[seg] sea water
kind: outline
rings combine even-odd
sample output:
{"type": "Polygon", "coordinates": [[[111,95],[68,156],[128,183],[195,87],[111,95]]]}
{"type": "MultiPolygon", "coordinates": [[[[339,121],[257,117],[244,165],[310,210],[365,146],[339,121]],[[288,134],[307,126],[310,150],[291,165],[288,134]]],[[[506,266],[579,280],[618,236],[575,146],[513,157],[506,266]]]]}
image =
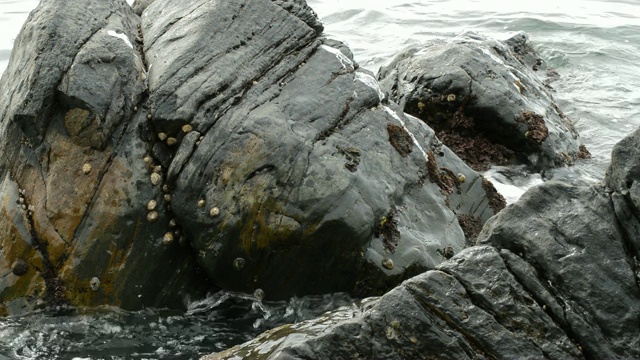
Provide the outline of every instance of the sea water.
{"type": "MultiPolygon", "coordinates": [[[[640,0],[538,0],[534,2],[469,0],[308,0],[325,25],[325,32],[348,43],[359,65],[374,72],[405,47],[436,38],[452,38],[466,31],[473,31],[489,37],[504,38],[518,31],[526,31],[537,50],[561,76],[553,85],[556,99],[562,111],[570,117],[592,155],[592,159],[578,162],[575,166],[548,171],[543,174],[532,174],[521,168],[494,168],[485,173],[509,201],[513,202],[529,187],[550,179],[557,179],[577,184],[586,184],[601,181],[608,165],[612,146],[640,125],[640,0]]],[[[188,310],[183,312],[154,309],[130,312],[112,308],[80,309],[57,312],[42,312],[0,320],[0,359],[161,359],[189,359],[243,342],[263,331],[279,324],[307,319],[338,306],[349,306],[353,302],[344,294],[299,298],[284,302],[263,303],[249,295],[221,292],[196,302],[187,302],[188,310]]],[[[29,12],[39,3],[35,0],[0,0],[0,72],[6,67],[13,42],[29,12]]]]}

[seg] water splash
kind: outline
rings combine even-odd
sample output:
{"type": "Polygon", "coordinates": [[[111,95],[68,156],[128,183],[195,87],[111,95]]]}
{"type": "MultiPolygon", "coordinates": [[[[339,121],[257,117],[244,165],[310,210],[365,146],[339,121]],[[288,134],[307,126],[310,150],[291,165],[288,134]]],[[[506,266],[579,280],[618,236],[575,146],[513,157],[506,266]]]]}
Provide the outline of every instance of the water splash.
{"type": "Polygon", "coordinates": [[[206,299],[190,302],[185,312],[159,309],[147,309],[133,312],[111,307],[70,310],[63,314],[44,311],[0,320],[0,360],[3,356],[13,359],[167,359],[192,359],[210,353],[219,351],[250,340],[264,331],[286,323],[295,323],[316,317],[327,311],[343,306],[353,304],[354,300],[345,294],[300,297],[278,302],[264,302],[254,295],[224,291],[209,295],[206,299]]]}

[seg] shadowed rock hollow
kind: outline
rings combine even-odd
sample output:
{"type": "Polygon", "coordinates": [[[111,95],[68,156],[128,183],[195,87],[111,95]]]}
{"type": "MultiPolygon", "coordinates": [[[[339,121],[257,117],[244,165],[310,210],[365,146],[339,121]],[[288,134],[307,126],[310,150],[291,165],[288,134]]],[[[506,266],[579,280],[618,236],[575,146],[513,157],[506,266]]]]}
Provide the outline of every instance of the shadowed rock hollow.
{"type": "Polygon", "coordinates": [[[345,44],[323,37],[321,25],[305,1],[154,1],[139,17],[123,0],[93,1],[43,0],[31,15],[18,38],[8,67],[1,80],[0,164],[2,273],[0,284],[3,313],[14,313],[42,305],[117,305],[127,308],[150,306],[181,307],[184,300],[218,288],[251,292],[260,287],[271,300],[299,294],[347,291],[355,295],[378,294],[406,278],[433,267],[466,247],[477,227],[502,207],[501,197],[484,180],[437,140],[432,129],[385,100],[372,74],[360,69],[345,44]]]}

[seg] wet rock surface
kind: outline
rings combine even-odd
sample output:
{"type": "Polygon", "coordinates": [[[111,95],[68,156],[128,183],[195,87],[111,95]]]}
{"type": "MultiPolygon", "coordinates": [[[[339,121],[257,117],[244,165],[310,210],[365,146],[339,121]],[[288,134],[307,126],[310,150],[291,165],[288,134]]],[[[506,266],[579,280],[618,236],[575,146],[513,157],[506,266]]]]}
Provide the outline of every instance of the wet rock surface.
{"type": "Polygon", "coordinates": [[[575,160],[590,157],[569,119],[563,114],[554,101],[549,83],[557,73],[547,68],[544,61],[531,46],[525,34],[520,33],[502,42],[485,38],[476,34],[470,33],[448,41],[434,41],[408,49],[398,55],[388,66],[381,68],[378,77],[383,88],[406,112],[420,118],[436,131],[438,137],[470,166],[479,171],[485,170],[492,164],[502,165],[517,163],[527,164],[537,171],[547,168],[572,164],[575,160]]]}
{"type": "Polygon", "coordinates": [[[615,146],[605,184],[588,187],[578,187],[552,181],[532,189],[519,200],[488,221],[478,236],[478,245],[466,249],[434,269],[408,280],[380,298],[368,301],[364,307],[347,309],[299,324],[276,328],[248,342],[204,359],[230,359],[239,355],[259,359],[324,359],[328,358],[381,359],[462,359],[525,358],[626,359],[639,357],[640,278],[638,259],[640,255],[640,219],[635,184],[640,178],[638,169],[640,132],[636,132],[615,146]]]}
{"type": "Polygon", "coordinates": [[[501,200],[486,181],[438,141],[430,127],[385,101],[373,75],[359,68],[345,44],[322,37],[322,25],[304,1],[137,1],[135,11],[121,0],[83,2],[47,0],[32,13],[17,41],[9,66],[0,81],[0,139],[1,245],[0,274],[0,314],[17,313],[43,305],[90,306],[108,304],[130,309],[152,306],[182,307],[184,301],[221,287],[251,293],[260,290],[268,300],[300,294],[346,291],[356,295],[379,294],[408,277],[431,268],[463,249],[468,242],[458,220],[463,217],[481,225],[499,209],[491,205],[501,200]]]}
{"type": "Polygon", "coordinates": [[[359,69],[346,45],[323,37],[315,14],[302,2],[260,2],[228,1],[212,7],[204,0],[168,11],[170,1],[158,0],[146,10],[142,20],[146,56],[149,63],[149,105],[154,128],[180,140],[180,129],[186,122],[203,137],[188,156],[176,156],[171,163],[172,210],[196,250],[200,263],[221,287],[248,292],[263,288],[267,298],[276,299],[304,293],[346,291],[361,295],[377,293],[404,278],[444,261],[441,251],[449,245],[457,252],[464,248],[465,238],[456,218],[457,212],[485,220],[494,213],[480,177],[438,142],[432,131],[417,119],[405,116],[394,104],[383,104],[379,87],[370,73],[359,69]],[[466,182],[459,185],[455,177],[447,188],[431,181],[427,159],[452,173],[466,173],[466,182]],[[188,35],[192,41],[175,41],[188,35]]]}

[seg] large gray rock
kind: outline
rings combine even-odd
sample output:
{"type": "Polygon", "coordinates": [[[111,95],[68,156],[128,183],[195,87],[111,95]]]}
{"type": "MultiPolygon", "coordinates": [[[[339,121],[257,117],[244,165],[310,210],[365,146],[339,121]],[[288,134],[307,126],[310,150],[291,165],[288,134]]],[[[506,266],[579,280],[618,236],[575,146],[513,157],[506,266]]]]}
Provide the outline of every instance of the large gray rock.
{"type": "Polygon", "coordinates": [[[457,359],[526,358],[581,358],[579,348],[528,291],[521,284],[505,260],[516,256],[508,252],[500,253],[494,248],[485,246],[468,248],[438,268],[410,279],[378,299],[366,301],[359,309],[343,308],[316,319],[271,330],[251,341],[223,352],[202,357],[207,360],[216,360],[241,358],[260,359],[457,359]]]}
{"type": "Polygon", "coordinates": [[[321,27],[312,11],[301,1],[231,1],[212,3],[202,0],[178,6],[169,0],[156,0],[145,12],[142,21],[145,53],[149,66],[149,105],[154,129],[181,143],[170,147],[169,169],[173,211],[198,254],[198,260],[217,284],[228,289],[251,292],[260,287],[271,300],[296,294],[346,291],[358,294],[377,293],[404,278],[434,266],[465,247],[465,237],[457,217],[481,223],[501,208],[500,196],[435,138],[433,131],[415,118],[405,116],[395,105],[382,103],[382,94],[372,75],[359,69],[346,45],[320,36],[321,27]],[[201,134],[197,143],[183,141],[184,128],[201,134]]]}
{"type": "Polygon", "coordinates": [[[554,76],[558,76],[556,72],[547,69],[544,62],[530,45],[526,36],[522,32],[503,42],[489,39],[471,33],[448,41],[434,41],[410,48],[396,56],[389,65],[381,68],[378,76],[384,89],[388,91],[390,98],[400,104],[404,111],[423,120],[433,128],[440,139],[472,167],[477,170],[485,170],[492,164],[525,163],[538,170],[569,164],[580,158],[590,157],[571,122],[560,110],[554,100],[544,75],[538,75],[547,71],[554,76]]]}
{"type": "Polygon", "coordinates": [[[368,301],[365,307],[341,310],[300,324],[288,325],[267,332],[249,342],[203,358],[213,360],[242,358],[261,359],[328,359],[339,358],[362,359],[500,359],[504,358],[597,359],[634,359],[640,357],[640,222],[635,183],[640,179],[637,165],[640,160],[640,132],[636,132],[615,146],[606,182],[610,186],[576,187],[552,181],[530,190],[521,198],[488,221],[478,238],[479,245],[464,250],[432,270],[408,280],[380,298],[368,301]]]}
{"type": "Polygon", "coordinates": [[[113,304],[128,308],[147,306],[182,306],[185,296],[203,294],[211,285],[198,279],[198,267],[192,252],[177,245],[163,246],[162,239],[167,232],[170,215],[163,203],[160,187],[151,185],[149,165],[142,160],[151,149],[146,113],[140,107],[146,92],[143,58],[135,45],[139,19],[124,0],[94,1],[45,0],[33,11],[17,39],[9,64],[0,82],[0,154],[0,191],[3,195],[0,205],[0,245],[2,249],[0,288],[0,313],[21,312],[39,304],[42,297],[48,305],[72,304],[79,305],[113,304]],[[151,199],[157,200],[157,221],[149,223],[147,205],[151,199]],[[21,271],[11,271],[15,264],[24,264],[21,271]]]}
{"type": "Polygon", "coordinates": [[[129,309],[150,306],[182,307],[184,300],[221,287],[249,292],[261,287],[272,300],[297,294],[347,291],[357,294],[379,293],[406,278],[437,265],[474,241],[479,226],[504,206],[504,201],[491,185],[442,145],[424,123],[402,113],[396,105],[382,102],[382,94],[372,74],[359,69],[346,45],[321,37],[322,25],[303,0],[205,1],[161,0],[135,3],[145,8],[140,18],[123,0],[85,1],[42,0],[19,35],[11,61],[0,83],[0,191],[5,195],[0,205],[0,275],[0,314],[29,310],[45,299],[44,305],[118,305],[129,309]]]}

